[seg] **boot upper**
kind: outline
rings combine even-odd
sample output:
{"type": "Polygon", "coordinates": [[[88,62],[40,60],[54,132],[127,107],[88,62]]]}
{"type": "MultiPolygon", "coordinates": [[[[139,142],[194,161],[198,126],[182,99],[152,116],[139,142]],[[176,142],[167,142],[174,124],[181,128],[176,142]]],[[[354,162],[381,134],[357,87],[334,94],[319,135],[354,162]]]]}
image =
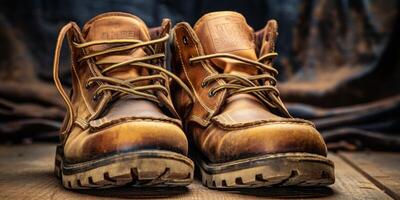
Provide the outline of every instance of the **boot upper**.
{"type": "Polygon", "coordinates": [[[224,11],[207,14],[198,20],[193,28],[186,23],[177,24],[173,30],[173,47],[175,53],[174,66],[174,71],[190,88],[195,97],[195,102],[191,103],[187,94],[181,89],[176,89],[175,100],[178,112],[185,116],[184,123],[191,139],[205,158],[211,162],[225,162],[248,157],[276,153],[299,152],[311,153],[326,156],[326,146],[322,138],[311,122],[305,120],[292,118],[280,99],[276,84],[277,71],[272,67],[272,60],[276,55],[274,46],[277,34],[277,23],[273,20],[268,22],[265,28],[259,34],[259,39],[240,13],[224,11]]]}
{"type": "MultiPolygon", "coordinates": [[[[72,85],[70,97],[64,97],[69,111],[64,121],[62,129],[61,139],[64,146],[64,157],[67,162],[81,162],[121,152],[133,151],[145,149],[155,149],[172,151],[186,155],[188,150],[188,143],[182,128],[182,123],[172,103],[170,88],[171,74],[166,69],[166,45],[170,28],[170,21],[165,19],[155,33],[151,33],[144,22],[137,17],[129,14],[113,12],[100,15],[94,18],[85,24],[82,30],[73,22],[66,25],[60,33],[66,34],[71,52],[71,63],[72,85]]],[[[58,82],[58,74],[55,74],[56,85],[63,96],[63,90],[58,82]]],[[[59,43],[64,39],[59,37],[59,43]]]]}

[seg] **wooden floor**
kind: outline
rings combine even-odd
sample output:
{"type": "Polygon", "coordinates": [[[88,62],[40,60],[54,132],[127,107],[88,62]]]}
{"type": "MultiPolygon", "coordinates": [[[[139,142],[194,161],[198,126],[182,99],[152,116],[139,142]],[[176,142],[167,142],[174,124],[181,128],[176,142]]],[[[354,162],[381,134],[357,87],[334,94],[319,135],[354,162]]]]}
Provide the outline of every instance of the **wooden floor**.
{"type": "Polygon", "coordinates": [[[272,188],[233,190],[220,191],[207,189],[197,180],[188,187],[163,189],[156,188],[150,189],[138,189],[127,187],[114,189],[75,191],[65,190],[53,175],[53,168],[55,148],[54,144],[32,144],[34,145],[0,146],[0,199],[38,199],[42,200],[53,199],[97,199],[146,198],[150,199],[159,198],[186,199],[266,199],[305,198],[310,199],[377,199],[381,200],[390,199],[400,199],[400,154],[379,152],[359,152],[355,153],[343,152],[336,154],[331,153],[329,157],[334,161],[336,173],[336,183],[330,187],[312,188],[272,188]]]}

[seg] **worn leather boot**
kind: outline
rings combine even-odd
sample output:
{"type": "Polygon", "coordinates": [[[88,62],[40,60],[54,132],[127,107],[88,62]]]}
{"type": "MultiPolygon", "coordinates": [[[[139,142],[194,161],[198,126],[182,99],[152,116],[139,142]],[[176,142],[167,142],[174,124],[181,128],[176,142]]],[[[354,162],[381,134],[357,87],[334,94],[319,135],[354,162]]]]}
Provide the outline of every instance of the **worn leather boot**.
{"type": "Polygon", "coordinates": [[[184,90],[176,88],[175,100],[178,112],[184,116],[189,139],[197,148],[196,162],[201,172],[203,184],[211,188],[257,187],[268,186],[287,186],[291,185],[308,186],[328,185],[334,183],[334,164],[326,158],[327,154],[327,149],[322,137],[311,122],[305,120],[292,118],[280,99],[276,84],[277,70],[271,66],[272,59],[277,55],[274,50],[275,41],[277,34],[277,25],[275,21],[269,21],[262,33],[261,49],[256,49],[255,34],[242,15],[234,12],[216,12],[207,14],[197,21],[193,29],[186,23],[178,23],[173,30],[173,50],[175,55],[173,69],[175,73],[187,84],[195,96],[194,104],[184,90]]]}
{"type": "Polygon", "coordinates": [[[61,143],[57,146],[55,170],[56,175],[61,178],[64,186],[71,189],[112,187],[124,185],[143,186],[185,186],[192,182],[194,164],[187,156],[188,150],[188,141],[181,127],[182,123],[172,103],[170,91],[170,83],[173,79],[189,92],[188,88],[173,74],[165,69],[166,54],[165,49],[169,37],[170,21],[164,20],[161,26],[150,33],[148,28],[142,20],[135,16],[123,13],[107,13],[98,16],[86,23],[81,31],[77,25],[72,22],[63,27],[59,35],[55,53],[54,68],[54,77],[55,83],[67,106],[67,112],[61,131],[61,143]],[[58,76],[58,69],[61,46],[66,35],[72,56],[71,62],[72,86],[70,96],[65,93],[58,76]]]}

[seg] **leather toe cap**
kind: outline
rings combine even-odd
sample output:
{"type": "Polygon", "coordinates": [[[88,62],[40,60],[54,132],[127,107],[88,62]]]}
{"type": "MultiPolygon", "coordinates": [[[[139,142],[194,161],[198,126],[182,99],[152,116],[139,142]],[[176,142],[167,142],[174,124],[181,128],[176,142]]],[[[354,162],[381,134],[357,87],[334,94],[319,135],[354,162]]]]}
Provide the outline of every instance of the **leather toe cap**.
{"type": "Polygon", "coordinates": [[[65,155],[66,159],[75,162],[80,162],[100,158],[109,155],[117,154],[123,152],[128,152],[140,150],[147,150],[151,149],[158,150],[165,150],[187,155],[188,151],[188,142],[184,133],[180,127],[171,123],[155,121],[130,121],[111,126],[94,132],[87,131],[79,133],[81,135],[74,136],[72,140],[68,140],[64,148],[65,155]]]}
{"type": "Polygon", "coordinates": [[[316,154],[326,156],[327,152],[326,146],[323,139],[317,130],[311,125],[300,123],[275,123],[231,131],[224,131],[220,129],[214,129],[204,141],[202,149],[204,154],[208,157],[211,162],[224,162],[256,156],[269,154],[297,152],[316,154]]]}

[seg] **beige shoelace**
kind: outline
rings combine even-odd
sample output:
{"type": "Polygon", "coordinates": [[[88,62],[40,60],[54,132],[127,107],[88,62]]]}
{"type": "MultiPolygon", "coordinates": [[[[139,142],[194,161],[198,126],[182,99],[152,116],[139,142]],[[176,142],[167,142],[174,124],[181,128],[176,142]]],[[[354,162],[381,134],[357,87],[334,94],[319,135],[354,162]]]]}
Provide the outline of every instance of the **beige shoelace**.
{"type": "MultiPolygon", "coordinates": [[[[132,94],[138,98],[142,98],[160,104],[162,104],[153,91],[160,91],[166,96],[170,96],[170,92],[167,86],[162,84],[168,83],[167,79],[170,77],[176,81],[189,95],[194,102],[194,97],[189,88],[175,75],[166,69],[153,63],[159,63],[165,59],[165,53],[156,53],[153,45],[160,43],[165,43],[169,38],[168,33],[164,37],[154,40],[144,42],[140,40],[130,39],[108,40],[100,40],[82,43],[73,42],[73,46],[78,49],[85,48],[96,45],[109,44],[117,44],[117,47],[113,47],[100,51],[90,53],[78,59],[78,62],[91,61],[97,66],[107,64],[111,65],[101,70],[94,76],[88,79],[85,87],[90,87],[96,82],[99,86],[94,93],[94,99],[98,100],[100,96],[104,96],[99,102],[97,108],[88,121],[94,119],[103,111],[107,104],[112,98],[126,94],[132,94]],[[145,47],[153,54],[138,58],[134,58],[123,62],[107,61],[96,61],[91,59],[97,56],[134,49],[141,47],[145,47]],[[153,71],[155,73],[145,76],[140,76],[135,78],[123,80],[104,75],[110,71],[123,66],[142,67],[153,71]],[[135,83],[147,81],[154,83],[145,85],[135,85],[135,83]]],[[[53,72],[55,84],[63,99],[67,106],[69,117],[68,124],[65,133],[70,129],[73,123],[74,113],[71,101],[63,88],[58,75],[59,67],[59,59],[63,41],[66,34],[73,25],[69,24],[61,29],[57,42],[53,68],[53,72]]]]}
{"type": "Polygon", "coordinates": [[[273,108],[279,109],[282,113],[288,117],[292,117],[291,116],[279,97],[279,92],[276,86],[277,81],[276,81],[275,77],[278,73],[278,71],[270,66],[262,63],[264,60],[271,59],[277,56],[277,53],[270,53],[263,56],[258,59],[258,61],[249,60],[249,59],[227,53],[216,53],[212,54],[190,58],[189,63],[195,63],[214,58],[227,58],[242,62],[256,67],[262,72],[264,73],[257,75],[245,77],[232,74],[219,74],[211,75],[205,78],[202,83],[202,87],[207,86],[210,82],[218,80],[225,80],[226,84],[220,85],[209,89],[209,95],[210,97],[214,96],[217,92],[224,90],[228,90],[228,97],[236,94],[251,93],[258,97],[261,101],[273,108]]]}

